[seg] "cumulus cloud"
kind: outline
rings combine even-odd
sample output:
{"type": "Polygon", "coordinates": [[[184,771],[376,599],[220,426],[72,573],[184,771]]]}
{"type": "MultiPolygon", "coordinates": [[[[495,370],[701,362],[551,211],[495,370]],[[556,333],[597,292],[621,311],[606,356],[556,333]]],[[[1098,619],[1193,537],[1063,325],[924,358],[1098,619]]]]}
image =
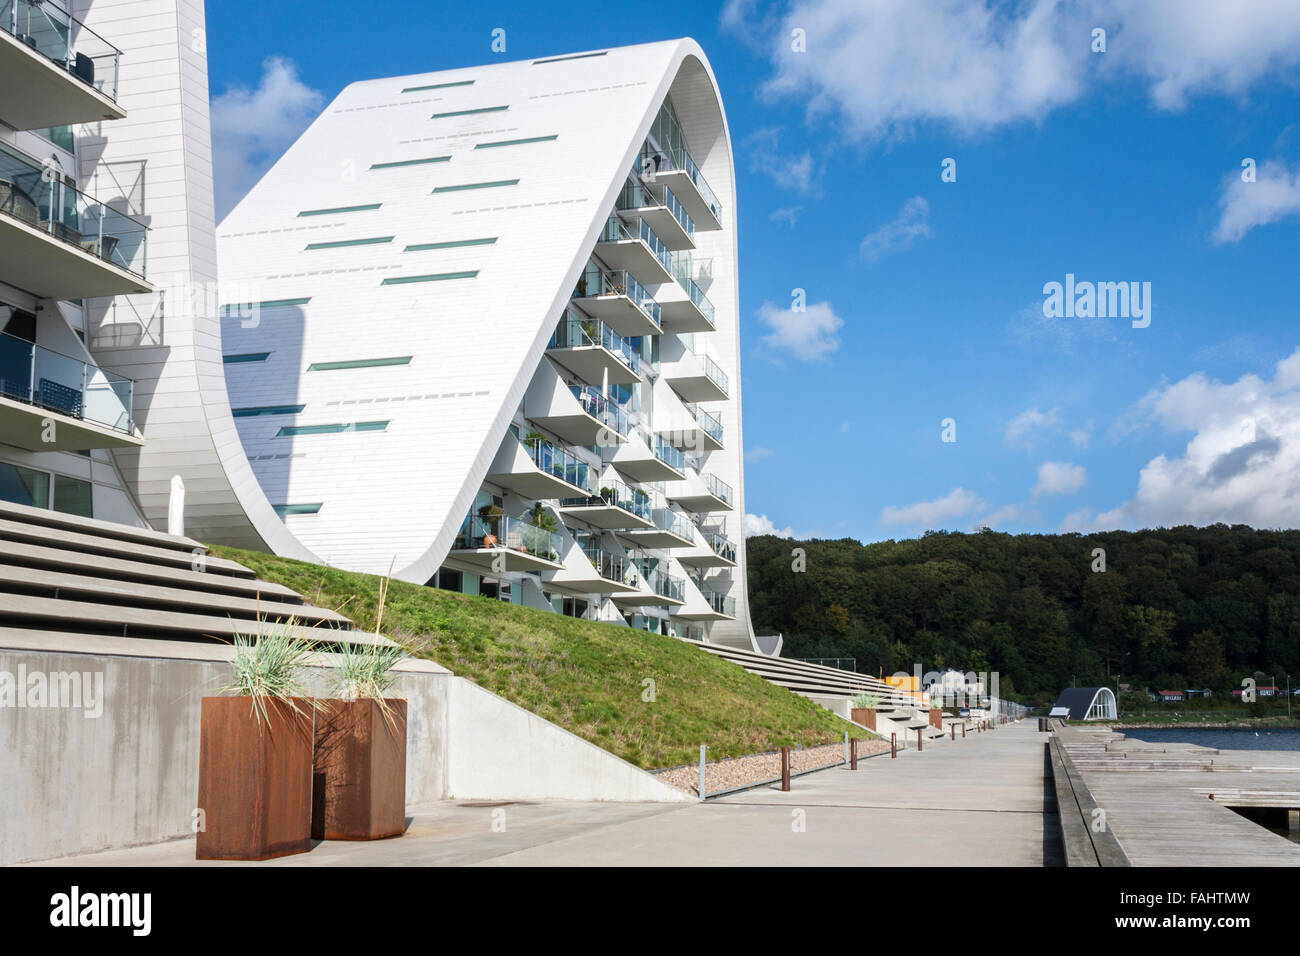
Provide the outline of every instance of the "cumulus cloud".
{"type": "Polygon", "coordinates": [[[785,222],[792,227],[796,226],[798,216],[801,212],[803,207],[799,206],[791,206],[789,207],[781,207],[773,210],[769,215],[770,220],[776,222],[785,222]]]}
{"type": "Polygon", "coordinates": [[[762,340],[763,345],[775,354],[788,353],[801,361],[814,362],[822,360],[838,349],[840,341],[837,333],[845,322],[835,314],[829,302],[810,304],[800,311],[793,308],[782,309],[769,302],[764,302],[757,313],[760,322],[771,330],[762,340]]]}
{"type": "Polygon", "coordinates": [[[919,239],[928,238],[930,234],[928,219],[930,208],[929,204],[922,196],[915,196],[906,201],[895,218],[879,227],[863,239],[860,245],[860,253],[866,261],[875,262],[888,253],[907,250],[919,239]]]}
{"type": "Polygon", "coordinates": [[[1300,212],[1300,169],[1291,169],[1281,162],[1266,161],[1257,165],[1255,182],[1243,182],[1240,172],[1231,173],[1225,179],[1219,201],[1220,217],[1213,234],[1214,241],[1221,243],[1239,241],[1253,228],[1271,223],[1300,212]]]}
{"type": "Polygon", "coordinates": [[[1300,349],[1278,364],[1271,379],[1250,374],[1228,383],[1216,381],[1199,372],[1147,394],[1132,411],[1133,416],[1172,433],[1193,433],[1181,454],[1155,456],[1141,470],[1135,495],[1119,506],[1090,519],[1089,526],[1099,528],[1164,526],[1181,524],[1242,523],[1258,527],[1300,527],[1300,353],[1300,349]]]}
{"type": "Polygon", "coordinates": [[[780,143],[780,129],[763,128],[746,137],[741,147],[748,157],[750,170],[764,174],[781,186],[798,192],[815,194],[819,192],[817,166],[810,152],[792,153],[782,151],[780,143]]]}
{"type": "Polygon", "coordinates": [[[745,451],[745,461],[758,461],[772,456],[774,453],[772,449],[760,446],[754,446],[745,451]]]}
{"type": "Polygon", "coordinates": [[[212,99],[210,104],[215,202],[218,222],[225,216],[318,115],[324,104],[323,94],[301,82],[294,63],[275,55],[264,61],[262,75],[256,88],[232,87],[212,99]]]}
{"type": "Polygon", "coordinates": [[[746,538],[761,535],[774,535],[779,537],[790,538],[797,537],[792,527],[779,528],[765,515],[757,515],[746,513],[744,521],[744,534],[746,538]]]}
{"type": "Polygon", "coordinates": [[[952,519],[967,516],[983,510],[986,506],[977,494],[958,486],[942,497],[903,506],[886,506],[881,513],[880,520],[885,524],[933,529],[952,519]]]}
{"type": "Polygon", "coordinates": [[[1041,516],[1035,511],[1014,504],[1000,507],[980,517],[973,525],[973,530],[977,531],[985,528],[994,529],[1013,523],[1018,524],[1033,523],[1041,520],[1041,516]]]}
{"type": "Polygon", "coordinates": [[[1033,496],[1064,494],[1074,494],[1086,483],[1086,471],[1084,467],[1068,462],[1046,461],[1039,466],[1036,483],[1031,492],[1033,496]]]}
{"type": "Polygon", "coordinates": [[[1011,444],[1023,441],[1027,443],[1037,434],[1055,428],[1060,422],[1059,410],[1053,409],[1042,413],[1037,407],[1028,409],[1015,417],[1007,426],[1004,435],[1004,441],[1011,444]]]}

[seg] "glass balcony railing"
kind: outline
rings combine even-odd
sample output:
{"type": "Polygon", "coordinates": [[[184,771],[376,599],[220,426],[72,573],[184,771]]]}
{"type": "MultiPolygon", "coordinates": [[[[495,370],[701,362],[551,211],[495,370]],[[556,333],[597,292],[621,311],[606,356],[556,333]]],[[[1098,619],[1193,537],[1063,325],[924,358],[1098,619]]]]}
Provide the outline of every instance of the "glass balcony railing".
{"type": "Polygon", "coordinates": [[[709,492],[729,505],[732,503],[732,491],[731,486],[711,474],[707,473],[701,476],[704,483],[709,492]]]}
{"type": "Polygon", "coordinates": [[[51,0],[0,0],[0,28],[56,64],[84,83],[116,101],[118,73],[121,52],[68,13],[51,0]]]}
{"type": "Polygon", "coordinates": [[[582,544],[583,552],[602,579],[620,583],[627,583],[631,578],[630,572],[631,566],[626,556],[603,549],[597,544],[588,542],[582,544]]]}
{"type": "Polygon", "coordinates": [[[719,442],[723,442],[724,429],[721,423],[712,415],[698,405],[688,405],[687,408],[691,411],[700,427],[709,435],[719,442]]]}
{"type": "Polygon", "coordinates": [[[705,371],[707,377],[712,381],[725,393],[729,393],[729,378],[716,363],[708,355],[700,355],[705,371]]]}
{"type": "Polygon", "coordinates": [[[130,435],[133,431],[133,382],[75,358],[63,355],[5,333],[0,333],[0,395],[40,408],[110,428],[130,435]]]}
{"type": "Polygon", "coordinates": [[[685,602],[685,579],[669,574],[658,567],[658,562],[651,559],[633,560],[643,581],[654,593],[681,602],[685,602]]]}
{"type": "Polygon", "coordinates": [[[566,450],[544,439],[534,437],[530,440],[525,439],[525,444],[534,463],[540,470],[589,492],[595,488],[595,479],[594,470],[589,465],[566,450]]]}
{"type": "Polygon", "coordinates": [[[647,493],[639,489],[632,488],[614,478],[600,483],[599,489],[589,497],[564,499],[563,504],[572,507],[595,507],[603,504],[622,509],[646,521],[652,521],[652,512],[651,499],[647,493]]]}
{"type": "Polygon", "coordinates": [[[643,163],[641,168],[649,170],[656,174],[677,171],[685,172],[718,222],[722,222],[722,204],[704,178],[692,157],[685,149],[656,149],[648,147],[642,154],[643,163]]]}
{"type": "Polygon", "coordinates": [[[737,552],[736,545],[724,535],[713,532],[702,532],[715,554],[731,562],[735,563],[737,559],[737,552]]]}
{"type": "Polygon", "coordinates": [[[693,526],[690,520],[684,515],[667,507],[660,507],[653,510],[651,519],[657,528],[685,539],[693,542],[693,526]]]}
{"type": "Polygon", "coordinates": [[[648,435],[646,440],[656,458],[670,467],[680,472],[685,470],[687,462],[685,453],[666,441],[659,435],[655,435],[652,442],[648,435]]]}
{"type": "Polygon", "coordinates": [[[673,266],[672,254],[644,220],[638,220],[635,228],[625,223],[616,215],[611,215],[607,221],[598,241],[603,242],[610,242],[628,240],[639,240],[646,245],[667,272],[671,273],[673,266]]]}
{"type": "Polygon", "coordinates": [[[548,347],[553,348],[570,348],[600,346],[612,353],[632,372],[640,374],[640,357],[637,350],[630,340],[619,335],[601,321],[588,318],[569,308],[560,321],[548,347]]]}
{"type": "Polygon", "coordinates": [[[687,251],[673,255],[671,271],[680,287],[687,292],[691,300],[703,315],[712,328],[716,325],[715,308],[694,280],[691,273],[694,267],[694,258],[687,251]]]}
{"type": "Polygon", "coordinates": [[[453,546],[453,550],[505,549],[532,555],[556,562],[560,559],[562,540],[560,535],[528,523],[526,519],[501,515],[469,515],[463,522],[453,546]]]}
{"type": "Polygon", "coordinates": [[[629,426],[627,412],[618,404],[591,386],[582,385],[580,386],[570,386],[570,390],[580,403],[584,411],[621,435],[627,435],[629,426]]]}
{"type": "Polygon", "coordinates": [[[88,196],[63,182],[61,173],[52,166],[44,166],[0,145],[0,214],[22,222],[68,244],[121,267],[143,278],[146,273],[146,244],[148,229],[142,223],[88,196]]]}
{"type": "Polygon", "coordinates": [[[702,594],[707,601],[711,609],[717,613],[723,614],[731,617],[735,617],[735,598],[710,590],[702,590],[702,594]]]}
{"type": "Polygon", "coordinates": [[[627,271],[606,271],[590,263],[578,281],[574,294],[577,299],[609,295],[622,295],[630,299],[658,327],[661,323],[661,308],[646,289],[627,271]]]}
{"type": "Polygon", "coordinates": [[[661,206],[669,211],[679,223],[686,234],[693,238],[695,231],[695,223],[669,188],[664,187],[662,200],[652,191],[636,180],[628,180],[616,201],[616,208],[623,210],[657,207],[661,206]]]}

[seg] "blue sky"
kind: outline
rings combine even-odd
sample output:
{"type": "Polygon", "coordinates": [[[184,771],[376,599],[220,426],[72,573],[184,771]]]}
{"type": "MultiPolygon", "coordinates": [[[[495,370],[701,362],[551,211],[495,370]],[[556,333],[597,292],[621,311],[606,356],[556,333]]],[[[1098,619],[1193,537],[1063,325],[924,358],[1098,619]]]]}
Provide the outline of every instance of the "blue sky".
{"type": "Polygon", "coordinates": [[[1231,4],[1201,0],[987,2],[982,0],[810,0],[796,3],[657,3],[635,18],[611,3],[484,3],[471,10],[397,0],[358,23],[356,5],[324,0],[313,5],[208,5],[208,46],[219,212],[229,208],[337,92],[351,81],[692,35],[703,45],[718,78],[735,148],[738,183],[747,526],[804,536],[895,539],[933,528],[1048,531],[1226,521],[1265,527],[1300,527],[1300,317],[1296,304],[1300,219],[1300,3],[1262,0],[1231,4]],[[1044,285],[1076,281],[1150,283],[1150,324],[1136,329],[1131,319],[1045,317],[1044,285]],[[489,49],[495,28],[506,30],[506,53],[489,49]],[[942,163],[956,160],[956,182],[941,181],[942,163]],[[944,419],[954,420],[956,441],[944,441],[944,419]],[[805,309],[792,308],[795,289],[804,289],[805,309]]]}

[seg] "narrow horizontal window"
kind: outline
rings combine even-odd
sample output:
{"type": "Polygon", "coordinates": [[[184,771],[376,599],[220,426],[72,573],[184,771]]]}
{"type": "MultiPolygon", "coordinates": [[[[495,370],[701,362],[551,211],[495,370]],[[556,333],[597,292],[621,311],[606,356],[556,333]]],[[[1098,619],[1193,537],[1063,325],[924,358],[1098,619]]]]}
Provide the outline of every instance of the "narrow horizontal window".
{"type": "Polygon", "coordinates": [[[509,109],[508,105],[497,106],[442,112],[432,114],[431,119],[449,118],[458,116],[482,114],[504,111],[509,109]]]}
{"type": "Polygon", "coordinates": [[[533,61],[532,65],[539,65],[578,59],[598,57],[606,55],[608,51],[602,51],[598,52],[570,55],[538,60],[533,61]]]}
{"type": "Polygon", "coordinates": [[[440,163],[449,161],[451,158],[449,155],[407,160],[378,163],[372,164],[369,168],[372,170],[405,167],[440,163]]]}
{"type": "Polygon", "coordinates": [[[352,360],[313,363],[308,366],[308,371],[325,371],[390,366],[407,365],[413,360],[410,356],[352,360]]]}
{"type": "Polygon", "coordinates": [[[437,187],[432,190],[433,194],[488,188],[516,185],[520,181],[517,179],[511,179],[509,180],[493,181],[437,187]]]}
{"type": "Polygon", "coordinates": [[[297,405],[285,405],[233,408],[232,413],[233,417],[247,417],[300,414],[304,409],[305,405],[299,404],[297,405]]]}
{"type": "Polygon", "coordinates": [[[394,237],[380,237],[310,243],[304,248],[307,250],[314,250],[390,243],[394,237]]]}
{"type": "Polygon", "coordinates": [[[223,356],[223,362],[226,364],[238,364],[267,361],[270,352],[259,352],[255,353],[232,354],[223,356]]]}
{"type": "Polygon", "coordinates": [[[315,216],[375,210],[381,207],[382,203],[367,204],[300,211],[297,215],[301,217],[315,216]]]}
{"type": "Polygon", "coordinates": [[[281,428],[275,437],[285,437],[319,435],[353,432],[384,431],[390,422],[385,420],[338,424],[287,426],[281,428]]]}
{"type": "Polygon", "coordinates": [[[385,278],[380,285],[395,285],[476,277],[479,270],[465,271],[415,276],[385,278]]]}
{"type": "Polygon", "coordinates": [[[284,517],[288,515],[295,515],[316,514],[321,510],[323,503],[317,502],[315,503],[291,504],[273,505],[274,509],[279,516],[284,517]]]}
{"type": "Polygon", "coordinates": [[[404,88],[401,92],[403,93],[441,89],[473,85],[475,81],[471,80],[466,80],[418,86],[404,88]]]}
{"type": "Polygon", "coordinates": [[[490,245],[496,243],[497,237],[484,238],[427,243],[415,244],[406,246],[404,251],[408,252],[415,251],[423,251],[470,246],[490,245]]]}
{"type": "Polygon", "coordinates": [[[259,310],[299,306],[307,304],[311,301],[311,297],[301,297],[288,299],[272,300],[267,300],[251,303],[230,303],[220,306],[220,310],[223,315],[248,315],[255,309],[259,310]]]}
{"type": "Polygon", "coordinates": [[[549,135],[515,139],[500,141],[481,143],[475,145],[475,149],[484,149],[553,141],[558,138],[558,134],[549,135]]]}

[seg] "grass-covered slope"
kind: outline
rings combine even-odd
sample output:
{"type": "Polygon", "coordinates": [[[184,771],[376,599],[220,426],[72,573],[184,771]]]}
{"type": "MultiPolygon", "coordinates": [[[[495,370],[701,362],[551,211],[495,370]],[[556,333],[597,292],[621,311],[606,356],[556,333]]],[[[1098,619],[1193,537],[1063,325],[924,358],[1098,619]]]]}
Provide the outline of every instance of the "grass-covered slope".
{"type": "MultiPolygon", "coordinates": [[[[845,730],[863,738],[870,735],[810,701],[775,686],[686,642],[614,625],[589,622],[496,601],[392,581],[381,625],[384,633],[399,639],[426,639],[423,656],[643,768],[656,769],[698,760],[698,745],[708,744],[710,759],[754,753],[788,745],[816,745],[842,740],[845,730]],[[643,700],[652,687],[654,700],[643,700]]],[[[211,553],[243,563],[264,579],[296,589],[313,603],[340,611],[365,630],[375,629],[380,578],[232,548],[214,547],[211,553]]]]}

